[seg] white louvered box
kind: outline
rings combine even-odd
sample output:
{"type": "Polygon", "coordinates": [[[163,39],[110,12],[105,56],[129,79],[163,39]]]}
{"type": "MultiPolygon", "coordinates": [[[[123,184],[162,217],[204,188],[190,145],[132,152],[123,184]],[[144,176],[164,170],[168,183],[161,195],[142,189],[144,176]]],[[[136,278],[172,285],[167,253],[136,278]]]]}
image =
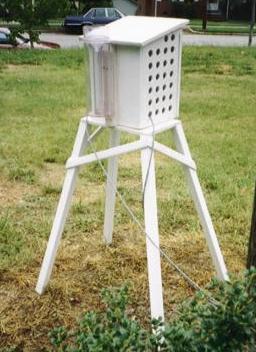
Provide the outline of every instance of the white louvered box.
{"type": "Polygon", "coordinates": [[[157,124],[179,116],[180,70],[181,64],[181,40],[182,30],[189,21],[182,19],[159,18],[127,16],[104,27],[85,33],[84,39],[89,48],[91,97],[91,110],[88,114],[92,117],[105,117],[109,125],[140,129],[151,126],[151,119],[157,124]]]}

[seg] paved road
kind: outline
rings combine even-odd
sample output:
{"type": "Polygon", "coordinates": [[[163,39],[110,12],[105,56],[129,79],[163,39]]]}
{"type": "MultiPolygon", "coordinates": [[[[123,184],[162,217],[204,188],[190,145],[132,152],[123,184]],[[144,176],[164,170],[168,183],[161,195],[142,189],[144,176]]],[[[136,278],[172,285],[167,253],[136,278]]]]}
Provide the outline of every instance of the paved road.
{"type": "MultiPolygon", "coordinates": [[[[248,46],[248,36],[226,35],[211,35],[183,34],[183,43],[186,45],[195,45],[226,46],[248,46]]],[[[41,40],[46,40],[58,43],[63,48],[77,47],[82,44],[79,44],[78,35],[73,35],[49,33],[44,33],[40,35],[41,40]]],[[[253,46],[256,46],[256,39],[254,36],[253,42],[253,46]]]]}
{"type": "MultiPolygon", "coordinates": [[[[211,35],[189,34],[184,34],[183,37],[183,41],[185,45],[198,45],[203,46],[201,45],[220,46],[247,46],[248,44],[248,36],[228,35],[211,35]]],[[[254,46],[256,46],[256,38],[254,38],[253,43],[254,46]]]]}
{"type": "Polygon", "coordinates": [[[126,0],[113,0],[113,4],[115,8],[119,9],[120,11],[127,15],[135,15],[136,9],[137,11],[137,6],[136,4],[126,0]]]}

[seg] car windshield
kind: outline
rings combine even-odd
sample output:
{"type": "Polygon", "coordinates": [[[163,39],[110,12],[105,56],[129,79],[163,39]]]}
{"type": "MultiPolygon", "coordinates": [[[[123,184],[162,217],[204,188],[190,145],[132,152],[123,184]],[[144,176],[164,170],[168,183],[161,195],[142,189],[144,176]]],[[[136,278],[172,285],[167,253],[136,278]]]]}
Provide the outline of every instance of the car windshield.
{"type": "Polygon", "coordinates": [[[0,42],[1,44],[5,44],[9,42],[9,36],[6,34],[8,33],[0,32],[0,42]]]}

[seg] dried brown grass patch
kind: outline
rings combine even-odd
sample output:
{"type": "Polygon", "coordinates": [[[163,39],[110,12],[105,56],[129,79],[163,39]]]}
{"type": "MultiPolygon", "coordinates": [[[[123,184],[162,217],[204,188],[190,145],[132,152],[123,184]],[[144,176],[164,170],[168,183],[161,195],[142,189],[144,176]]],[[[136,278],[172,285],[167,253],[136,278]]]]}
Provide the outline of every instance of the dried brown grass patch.
{"type": "Polygon", "coordinates": [[[62,186],[65,174],[65,166],[63,165],[58,164],[54,163],[45,163],[44,167],[40,174],[39,181],[42,185],[46,185],[51,184],[58,187],[62,186]]]}
{"type": "MultiPolygon", "coordinates": [[[[126,224],[115,229],[113,244],[109,246],[105,246],[102,241],[102,234],[98,231],[88,235],[80,236],[79,241],[70,240],[70,236],[65,236],[61,243],[50,283],[46,291],[42,296],[38,296],[34,291],[41,262],[41,257],[23,269],[18,271],[12,269],[1,272],[0,310],[1,318],[1,347],[9,345],[21,346],[23,351],[40,351],[41,347],[50,346],[47,334],[54,326],[64,325],[70,327],[74,326],[77,318],[85,311],[102,309],[99,292],[103,288],[113,286],[120,286],[125,282],[130,282],[131,303],[129,307],[129,313],[137,316],[146,326],[149,322],[149,308],[145,240],[144,235],[140,235],[133,225],[126,224]]],[[[211,263],[205,243],[201,233],[195,233],[184,236],[181,234],[165,236],[161,236],[161,242],[164,249],[193,279],[203,286],[209,281],[213,272],[211,263]]],[[[166,315],[167,319],[173,316],[178,304],[185,298],[193,294],[193,290],[162,258],[162,267],[166,315]]],[[[42,245],[41,254],[45,251],[42,245]]]]}
{"type": "Polygon", "coordinates": [[[0,180],[0,199],[1,205],[3,205],[6,207],[16,205],[23,201],[23,200],[27,194],[32,193],[36,193],[37,191],[36,187],[33,185],[29,185],[22,182],[14,182],[10,181],[3,177],[1,177],[0,180]]]}

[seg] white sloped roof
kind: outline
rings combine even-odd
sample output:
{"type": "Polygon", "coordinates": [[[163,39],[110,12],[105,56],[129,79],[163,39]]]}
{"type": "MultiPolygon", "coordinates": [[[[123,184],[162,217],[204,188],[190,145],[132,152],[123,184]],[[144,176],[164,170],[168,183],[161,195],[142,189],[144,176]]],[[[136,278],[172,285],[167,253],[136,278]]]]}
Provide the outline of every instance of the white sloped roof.
{"type": "Polygon", "coordinates": [[[130,45],[143,46],[165,35],[166,33],[180,29],[185,28],[189,21],[185,19],[169,18],[150,17],[136,16],[127,16],[100,28],[92,30],[89,35],[91,39],[95,36],[95,39],[97,36],[104,37],[108,37],[108,42],[115,44],[126,45],[130,45]]]}

